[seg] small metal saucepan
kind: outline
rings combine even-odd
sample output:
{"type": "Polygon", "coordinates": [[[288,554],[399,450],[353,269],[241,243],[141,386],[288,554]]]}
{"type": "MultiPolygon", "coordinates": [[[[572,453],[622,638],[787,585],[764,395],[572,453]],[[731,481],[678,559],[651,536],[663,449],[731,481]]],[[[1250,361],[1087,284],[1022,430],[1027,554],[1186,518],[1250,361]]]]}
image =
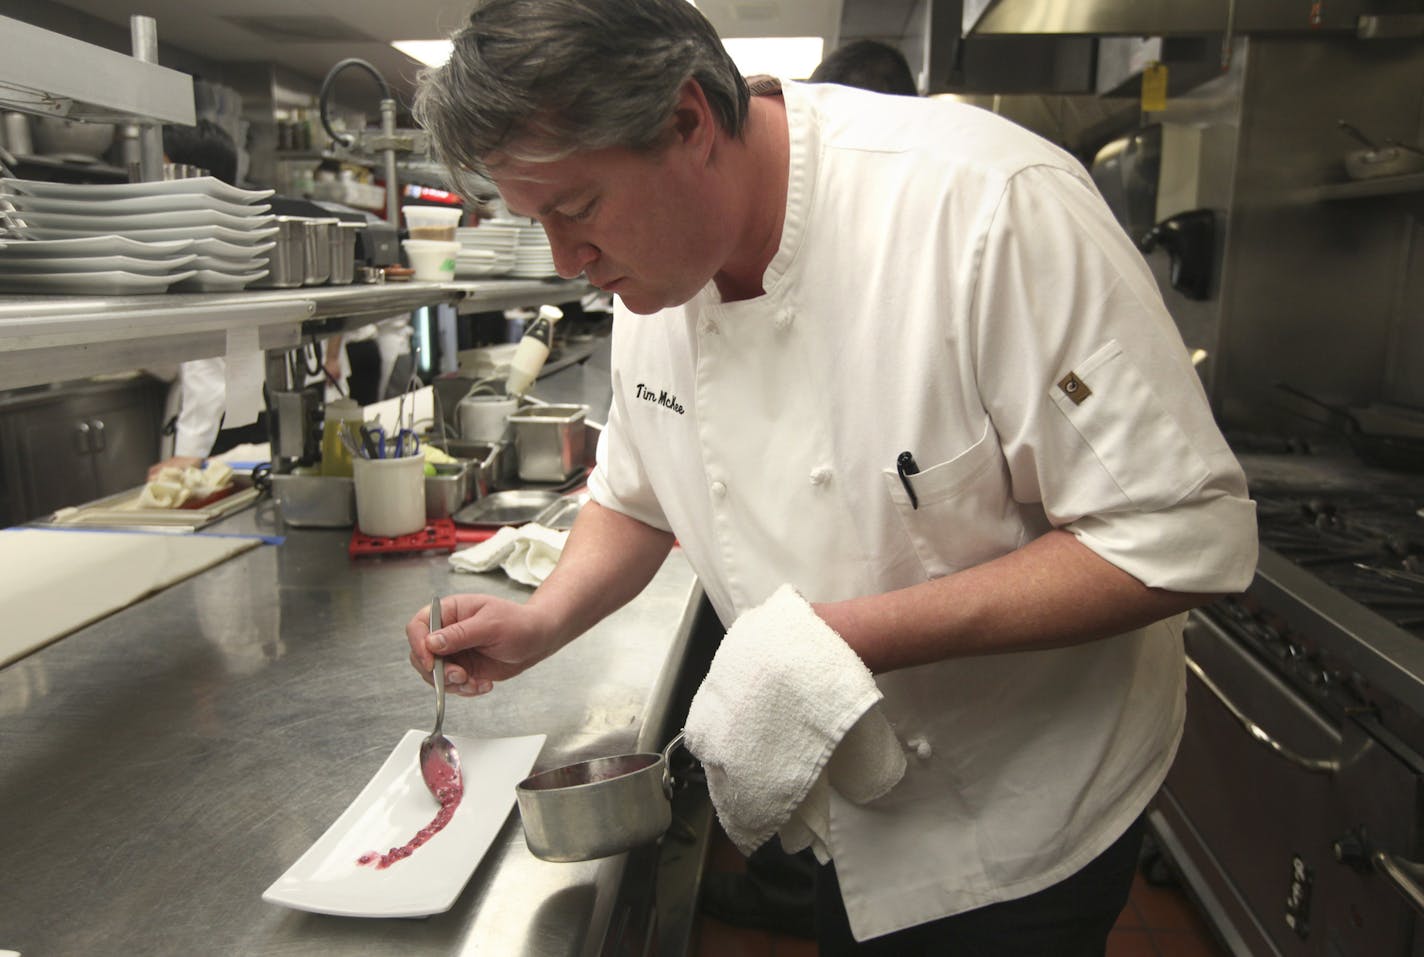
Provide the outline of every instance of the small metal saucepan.
{"type": "Polygon", "coordinates": [[[558,862],[576,862],[609,856],[658,840],[671,825],[672,776],[669,767],[670,754],[684,741],[680,731],[661,752],[640,752],[595,759],[549,770],[531,776],[517,784],[516,793],[527,845],[539,859],[558,862]]]}

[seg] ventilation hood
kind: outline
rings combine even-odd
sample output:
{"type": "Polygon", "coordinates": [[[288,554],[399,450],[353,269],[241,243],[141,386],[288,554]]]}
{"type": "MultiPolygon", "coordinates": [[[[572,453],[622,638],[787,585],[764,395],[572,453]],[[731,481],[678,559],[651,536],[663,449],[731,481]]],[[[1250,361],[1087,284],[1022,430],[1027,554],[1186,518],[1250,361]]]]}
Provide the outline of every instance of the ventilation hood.
{"type": "Polygon", "coordinates": [[[1215,33],[1271,33],[1341,31],[1368,35],[1382,20],[1415,19],[1422,12],[1419,0],[1330,0],[1326,3],[1301,0],[1051,0],[964,0],[962,28],[965,36],[1025,35],[1078,36],[1173,36],[1215,33]]]}

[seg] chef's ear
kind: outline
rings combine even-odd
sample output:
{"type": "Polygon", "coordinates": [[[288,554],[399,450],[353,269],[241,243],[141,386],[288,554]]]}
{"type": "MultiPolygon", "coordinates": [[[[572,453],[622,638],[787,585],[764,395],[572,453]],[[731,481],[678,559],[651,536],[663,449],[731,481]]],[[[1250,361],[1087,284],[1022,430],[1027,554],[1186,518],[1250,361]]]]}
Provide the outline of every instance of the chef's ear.
{"type": "Polygon", "coordinates": [[[674,144],[690,147],[703,152],[710,151],[718,129],[715,115],[699,82],[694,78],[690,78],[683,84],[671,118],[670,133],[674,144]]]}

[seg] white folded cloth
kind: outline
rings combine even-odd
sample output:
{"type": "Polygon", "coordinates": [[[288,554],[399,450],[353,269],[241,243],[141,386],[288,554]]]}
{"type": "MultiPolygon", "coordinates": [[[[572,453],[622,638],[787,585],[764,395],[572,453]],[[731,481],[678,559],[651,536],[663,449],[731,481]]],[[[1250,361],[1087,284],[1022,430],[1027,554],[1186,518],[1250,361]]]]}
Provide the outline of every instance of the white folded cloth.
{"type": "Polygon", "coordinates": [[[744,854],[749,854],[779,831],[784,849],[794,852],[810,845],[823,863],[829,860],[830,800],[832,791],[857,804],[884,796],[902,777],[907,767],[903,751],[879,705],[882,695],[866,665],[788,584],[777,590],[767,601],[739,617],[724,638],[691,705],[684,730],[686,746],[704,765],[711,797],[725,832],[744,854]]]}
{"type": "Polygon", "coordinates": [[[233,470],[224,463],[210,462],[204,467],[189,467],[165,466],[143,487],[135,504],[136,508],[179,508],[190,499],[203,499],[229,486],[233,480],[233,470]]]}
{"type": "Polygon", "coordinates": [[[552,529],[536,523],[529,523],[521,526],[505,526],[489,539],[451,554],[448,560],[454,570],[480,573],[502,568],[510,578],[523,584],[536,587],[548,577],[557,562],[568,536],[568,531],[552,529]]]}

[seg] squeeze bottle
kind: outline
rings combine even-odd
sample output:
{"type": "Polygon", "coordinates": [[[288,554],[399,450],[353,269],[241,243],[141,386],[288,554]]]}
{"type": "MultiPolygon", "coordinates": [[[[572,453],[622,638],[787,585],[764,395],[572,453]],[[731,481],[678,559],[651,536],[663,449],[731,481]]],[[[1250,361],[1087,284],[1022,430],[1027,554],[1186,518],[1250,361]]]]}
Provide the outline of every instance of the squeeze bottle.
{"type": "Polygon", "coordinates": [[[341,438],[340,430],[343,424],[349,425],[351,431],[358,434],[363,422],[363,409],[356,401],[347,397],[343,397],[326,404],[321,451],[320,474],[327,476],[353,476],[352,455],[341,438]]]}
{"type": "Polygon", "coordinates": [[[512,358],[506,384],[506,394],[521,397],[535,381],[549,354],[553,341],[553,326],[563,315],[561,310],[553,305],[541,305],[537,317],[523,335],[512,358]]]}

